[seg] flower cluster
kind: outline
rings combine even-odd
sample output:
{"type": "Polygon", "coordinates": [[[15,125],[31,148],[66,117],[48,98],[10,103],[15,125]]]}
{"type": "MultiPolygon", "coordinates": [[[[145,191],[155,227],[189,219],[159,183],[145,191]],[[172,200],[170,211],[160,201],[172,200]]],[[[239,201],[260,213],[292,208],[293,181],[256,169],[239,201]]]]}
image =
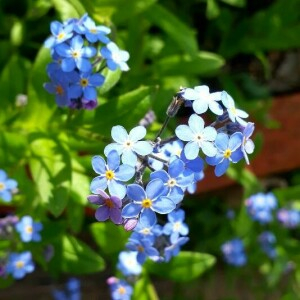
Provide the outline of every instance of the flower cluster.
{"type": "Polygon", "coordinates": [[[69,278],[65,285],[65,288],[61,290],[62,289],[53,289],[52,293],[53,299],[58,300],[80,300],[81,298],[81,290],[80,292],[81,285],[80,280],[76,278],[72,277],[73,278],[69,278]]]}
{"type": "Polygon", "coordinates": [[[58,106],[66,106],[72,108],[94,109],[97,105],[97,88],[102,86],[105,81],[105,77],[101,73],[106,66],[110,70],[114,71],[118,69],[125,71],[129,70],[127,63],[129,56],[128,52],[120,49],[107,35],[111,32],[109,27],[96,25],[94,21],[86,14],[79,19],[72,18],[62,23],[55,21],[50,24],[51,35],[45,42],[45,47],[50,48],[53,61],[47,65],[47,71],[50,81],[44,85],[45,89],[51,94],[55,94],[55,98],[58,106]]]}
{"type": "MultiPolygon", "coordinates": [[[[161,129],[153,141],[145,140],[146,134],[146,127],[139,125],[128,131],[121,125],[113,126],[111,133],[113,142],[107,145],[104,150],[105,158],[98,156],[92,157],[92,167],[98,175],[92,181],[90,187],[92,194],[88,196],[89,203],[99,205],[95,213],[96,220],[105,221],[109,219],[116,224],[122,224],[126,230],[133,230],[126,246],[127,250],[120,253],[117,267],[124,277],[137,276],[141,273],[144,262],[148,259],[158,262],[167,262],[174,256],[178,255],[180,249],[188,240],[188,226],[184,223],[185,213],[181,207],[183,202],[185,192],[193,193],[196,189],[196,185],[204,176],[204,169],[205,163],[214,166],[216,177],[224,174],[231,163],[235,163],[244,158],[248,162],[248,154],[253,152],[254,146],[250,137],[254,128],[254,123],[247,123],[242,119],[249,115],[236,108],[233,99],[225,92],[209,93],[208,86],[198,86],[193,89],[183,88],[176,94],[167,110],[167,117],[161,129]],[[186,106],[192,106],[194,111],[188,119],[188,124],[180,124],[175,130],[175,135],[164,139],[161,136],[171,117],[175,116],[182,104],[186,106]],[[217,116],[209,126],[205,126],[204,120],[200,115],[209,110],[217,116]],[[167,216],[163,222],[163,215],[167,216]]],[[[113,299],[125,299],[132,291],[122,280],[116,279],[109,282],[113,299]],[[124,297],[120,297],[120,292],[124,297]]],[[[245,259],[240,257],[238,264],[244,263],[245,259]]]]}
{"type": "Polygon", "coordinates": [[[258,240],[262,250],[268,257],[272,259],[276,257],[277,253],[276,248],[275,250],[274,246],[276,242],[276,238],[274,234],[272,232],[268,231],[264,231],[259,235],[258,240]]]}
{"type": "Polygon", "coordinates": [[[277,200],[271,191],[270,193],[263,194],[265,193],[258,193],[251,196],[247,199],[246,198],[245,204],[249,215],[252,219],[261,223],[261,224],[265,224],[271,222],[273,218],[272,215],[273,210],[277,207],[277,200]]]}
{"type": "Polygon", "coordinates": [[[10,202],[12,200],[12,196],[17,190],[17,185],[18,185],[16,180],[8,178],[7,174],[4,170],[0,170],[0,199],[1,199],[6,202],[10,202]]]}
{"type": "MultiPolygon", "coordinates": [[[[20,219],[16,216],[12,215],[8,215],[0,219],[0,238],[12,242],[13,246],[15,244],[15,236],[14,232],[18,232],[20,236],[22,242],[38,242],[42,239],[39,232],[43,229],[42,223],[38,222],[34,222],[30,216],[24,216],[20,219]]],[[[1,253],[0,262],[0,276],[3,277],[10,275],[15,279],[19,279],[23,278],[26,274],[34,271],[35,267],[32,259],[32,255],[30,251],[16,252],[14,251],[14,247],[12,246],[10,250],[1,253]]]]}
{"type": "Polygon", "coordinates": [[[278,220],[282,225],[283,226],[290,229],[296,228],[300,223],[300,211],[295,209],[289,208],[291,209],[286,208],[282,208],[278,210],[277,214],[277,218],[278,220]]]}

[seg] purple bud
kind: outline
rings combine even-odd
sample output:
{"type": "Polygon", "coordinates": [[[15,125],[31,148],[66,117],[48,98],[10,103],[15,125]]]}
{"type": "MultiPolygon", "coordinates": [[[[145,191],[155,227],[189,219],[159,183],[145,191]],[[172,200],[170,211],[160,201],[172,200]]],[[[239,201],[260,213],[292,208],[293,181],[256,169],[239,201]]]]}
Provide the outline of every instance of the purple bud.
{"type": "Polygon", "coordinates": [[[129,219],[125,219],[123,223],[124,227],[124,228],[126,231],[130,231],[134,229],[136,227],[138,220],[139,219],[133,218],[129,219]]]}

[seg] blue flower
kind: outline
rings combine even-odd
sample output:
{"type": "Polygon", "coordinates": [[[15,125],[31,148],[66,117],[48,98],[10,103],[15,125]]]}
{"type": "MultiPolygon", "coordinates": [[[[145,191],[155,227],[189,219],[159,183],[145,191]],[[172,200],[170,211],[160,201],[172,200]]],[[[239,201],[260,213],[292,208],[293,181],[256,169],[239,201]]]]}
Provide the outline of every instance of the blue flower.
{"type": "Polygon", "coordinates": [[[89,71],[89,73],[83,73],[77,74],[76,82],[75,80],[71,85],[70,83],[69,92],[69,97],[72,98],[78,98],[83,96],[86,100],[93,100],[97,98],[97,94],[96,87],[100,86],[104,83],[105,79],[106,78],[102,75],[97,73],[92,75],[89,71]]]}
{"type": "Polygon", "coordinates": [[[110,289],[111,296],[112,300],[130,300],[133,292],[133,290],[132,286],[128,284],[125,280],[123,280],[113,277],[112,277],[107,280],[107,281],[109,285],[110,289]]]}
{"type": "Polygon", "coordinates": [[[129,239],[128,243],[126,244],[126,248],[132,251],[137,251],[137,259],[138,263],[143,264],[148,256],[151,260],[151,257],[155,257],[154,258],[159,256],[159,253],[156,248],[153,247],[151,239],[148,239],[142,235],[138,234],[133,234],[129,239]]]}
{"type": "Polygon", "coordinates": [[[211,157],[216,155],[217,151],[213,143],[217,135],[217,131],[211,126],[204,127],[204,120],[199,116],[193,113],[188,120],[189,127],[188,125],[180,125],[176,128],[175,133],[180,140],[188,142],[184,148],[184,153],[187,159],[192,160],[198,156],[199,150],[201,148],[204,154],[211,157]]]}
{"type": "Polygon", "coordinates": [[[91,62],[87,59],[96,55],[97,50],[93,47],[89,46],[84,47],[84,41],[81,36],[77,35],[71,39],[70,44],[64,43],[60,44],[55,47],[56,51],[62,58],[61,67],[64,72],[68,72],[72,71],[77,67],[80,71],[85,72],[91,72],[92,68],[91,62]]]}
{"type": "Polygon", "coordinates": [[[118,260],[117,268],[121,271],[124,276],[137,275],[138,275],[142,272],[142,268],[141,264],[139,264],[137,260],[137,256],[138,252],[128,251],[123,251],[119,253],[118,260]]]}
{"type": "Polygon", "coordinates": [[[252,154],[254,150],[255,146],[253,142],[250,138],[252,136],[254,129],[254,123],[248,122],[246,126],[243,131],[243,141],[241,147],[241,149],[243,153],[247,164],[249,164],[248,154],[252,154]]]}
{"type": "Polygon", "coordinates": [[[89,17],[86,14],[83,21],[83,25],[85,30],[82,32],[85,36],[88,41],[92,43],[96,43],[98,41],[107,44],[110,40],[106,35],[110,33],[111,32],[110,28],[109,28],[105,26],[96,26],[95,22],[89,17]]]}
{"type": "Polygon", "coordinates": [[[277,252],[275,248],[274,247],[275,242],[276,244],[276,239],[275,235],[271,232],[267,231],[265,231],[261,233],[258,238],[259,243],[263,252],[266,253],[269,258],[273,259],[277,256],[277,252]]]}
{"type": "Polygon", "coordinates": [[[122,156],[122,162],[131,166],[135,166],[137,162],[137,154],[143,156],[147,155],[151,153],[153,149],[152,145],[147,141],[139,141],[144,138],[146,134],[146,130],[145,127],[141,126],[134,127],[128,134],[125,128],[119,125],[117,126],[113,126],[111,131],[111,135],[115,143],[112,143],[106,146],[104,150],[106,157],[110,151],[115,150],[122,156]]]}
{"type": "Polygon", "coordinates": [[[8,178],[7,175],[7,174],[4,170],[0,170],[0,198],[4,200],[6,202],[10,202],[12,198],[12,195],[16,190],[18,184],[16,180],[8,178]]]}
{"type": "Polygon", "coordinates": [[[266,194],[262,193],[259,193],[252,195],[247,199],[246,199],[245,203],[247,210],[247,212],[253,220],[257,221],[263,224],[265,224],[271,222],[273,218],[272,216],[272,212],[277,206],[277,200],[274,195],[275,194],[269,193],[266,194]]]}
{"type": "Polygon", "coordinates": [[[164,225],[163,229],[163,233],[167,235],[170,235],[170,239],[171,243],[175,243],[179,237],[181,235],[185,236],[189,233],[189,229],[187,225],[183,222],[185,218],[185,212],[181,209],[177,209],[179,210],[174,211],[169,214],[168,215],[168,220],[169,222],[164,225]]]}
{"type": "Polygon", "coordinates": [[[224,133],[219,133],[216,138],[215,143],[216,148],[217,146],[218,154],[214,157],[207,157],[206,160],[209,165],[215,166],[215,175],[219,177],[225,173],[229,166],[230,162],[236,163],[244,156],[240,148],[242,143],[243,138],[241,133],[237,132],[229,137],[224,133]]]}
{"type": "Polygon", "coordinates": [[[299,210],[283,208],[282,208],[278,210],[277,214],[277,218],[280,223],[285,227],[291,229],[296,228],[300,223],[300,214],[299,210]]]}
{"type": "Polygon", "coordinates": [[[223,114],[223,110],[221,106],[217,101],[221,101],[221,92],[210,93],[209,91],[209,87],[205,85],[201,85],[203,86],[196,86],[194,89],[188,88],[185,89],[183,95],[182,93],[182,97],[188,100],[193,100],[193,108],[196,113],[199,114],[205,113],[208,109],[208,108],[214,113],[217,115],[221,115],[223,114]]]}
{"type": "Polygon", "coordinates": [[[156,217],[155,212],[162,214],[166,214],[174,210],[176,206],[174,202],[169,198],[163,195],[164,191],[164,183],[159,179],[155,179],[150,181],[147,185],[145,191],[139,184],[129,184],[127,188],[127,197],[132,201],[123,208],[122,213],[122,218],[132,218],[137,217],[141,213],[149,218],[150,222],[157,218],[156,217]]]}
{"type": "Polygon", "coordinates": [[[245,112],[235,107],[235,103],[233,99],[227,92],[223,91],[221,96],[222,100],[222,104],[227,108],[227,110],[229,117],[232,122],[237,122],[242,125],[245,126],[246,126],[247,123],[242,119],[248,117],[248,114],[245,112]]]}
{"type": "Polygon", "coordinates": [[[73,36],[73,26],[72,24],[66,25],[66,26],[61,23],[57,21],[53,21],[50,25],[50,29],[52,34],[44,43],[45,47],[50,48],[54,47],[54,46],[64,42],[69,39],[73,36]]]}
{"type": "Polygon", "coordinates": [[[185,188],[194,180],[194,173],[190,170],[185,168],[185,165],[183,161],[177,158],[170,163],[168,169],[168,173],[164,170],[160,170],[150,173],[150,179],[152,180],[158,178],[163,181],[165,186],[165,190],[164,194],[170,198],[177,204],[183,199],[184,193],[185,188]]]}
{"type": "Polygon", "coordinates": [[[100,51],[103,58],[107,60],[107,65],[110,70],[114,71],[118,68],[119,68],[123,71],[127,71],[130,69],[129,68],[126,62],[129,58],[129,54],[127,51],[121,50],[118,47],[114,42],[110,42],[104,47],[102,47],[100,51]]]}
{"type": "Polygon", "coordinates": [[[38,242],[42,239],[39,232],[41,231],[43,227],[42,223],[38,222],[34,222],[31,216],[23,216],[20,220],[15,226],[16,229],[19,233],[22,241],[24,242],[28,242],[33,241],[38,242]]]}
{"type": "Polygon", "coordinates": [[[124,164],[120,165],[120,158],[117,151],[113,150],[108,154],[107,159],[107,165],[104,159],[100,156],[94,156],[92,159],[92,165],[95,172],[100,175],[94,178],[91,183],[90,188],[92,193],[97,194],[99,190],[104,191],[108,186],[109,193],[121,199],[125,198],[126,192],[126,188],[123,182],[127,181],[133,177],[135,173],[135,169],[131,166],[124,164]]]}
{"type": "Polygon", "coordinates": [[[223,244],[221,247],[222,252],[224,256],[225,261],[229,264],[232,265],[239,267],[245,265],[247,260],[244,250],[244,246],[242,241],[240,239],[236,238],[231,240],[230,240],[223,244]]]}
{"type": "Polygon", "coordinates": [[[134,232],[136,232],[141,235],[154,242],[156,233],[156,229],[155,224],[156,226],[156,221],[155,219],[149,220],[146,216],[142,215],[139,219],[137,224],[134,229],[134,232]]]}
{"type": "Polygon", "coordinates": [[[180,251],[181,247],[182,246],[188,242],[189,238],[187,237],[179,237],[176,241],[176,242],[166,247],[165,246],[164,252],[165,258],[165,262],[169,262],[171,258],[178,255],[180,251]]]}
{"type": "Polygon", "coordinates": [[[81,299],[80,284],[80,280],[76,278],[71,278],[67,281],[65,289],[63,290],[54,289],[52,292],[52,296],[53,296],[55,300],[79,300],[81,299]]]}
{"type": "Polygon", "coordinates": [[[32,257],[31,252],[27,251],[26,252],[18,253],[11,253],[8,258],[8,261],[6,267],[6,272],[7,274],[11,274],[15,279],[20,279],[24,277],[27,273],[29,273],[33,272],[35,267],[32,261],[32,257]]]}

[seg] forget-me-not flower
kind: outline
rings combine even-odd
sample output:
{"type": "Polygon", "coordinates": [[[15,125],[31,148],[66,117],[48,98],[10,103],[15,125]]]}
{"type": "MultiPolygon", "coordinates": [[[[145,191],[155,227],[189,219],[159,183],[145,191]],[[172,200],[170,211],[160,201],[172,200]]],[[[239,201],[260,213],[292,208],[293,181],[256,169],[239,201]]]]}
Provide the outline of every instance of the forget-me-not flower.
{"type": "Polygon", "coordinates": [[[235,107],[235,103],[233,99],[227,92],[223,91],[221,95],[222,100],[222,104],[224,105],[227,110],[229,117],[232,122],[237,122],[242,125],[245,126],[247,123],[242,119],[248,117],[248,114],[242,110],[238,109],[235,107]]]}
{"type": "Polygon", "coordinates": [[[120,158],[117,151],[113,150],[108,154],[107,159],[107,164],[101,156],[94,156],[92,159],[92,166],[94,170],[99,176],[95,177],[92,181],[90,187],[92,193],[97,194],[99,190],[104,191],[108,186],[109,193],[118,197],[122,200],[126,194],[126,188],[124,183],[133,177],[135,173],[135,169],[131,166],[124,164],[120,164],[120,158]]]}
{"type": "Polygon", "coordinates": [[[252,136],[254,129],[254,123],[250,122],[249,121],[243,131],[243,141],[241,147],[241,149],[243,153],[247,164],[249,164],[248,154],[252,154],[254,150],[255,146],[253,142],[250,138],[252,136]]]}
{"type": "Polygon", "coordinates": [[[69,24],[65,26],[65,25],[57,21],[53,21],[50,25],[50,29],[52,34],[44,43],[45,47],[50,48],[54,47],[56,45],[60,44],[69,39],[73,36],[73,24],[69,24]]]}
{"type": "Polygon", "coordinates": [[[259,243],[263,252],[266,253],[267,256],[272,259],[276,257],[277,256],[277,252],[274,246],[276,242],[276,238],[274,234],[272,232],[268,231],[264,231],[259,235],[258,240],[259,243]]]}
{"type": "Polygon", "coordinates": [[[132,218],[136,217],[141,213],[148,217],[150,221],[154,219],[156,220],[156,216],[155,212],[162,214],[166,214],[170,212],[175,209],[175,203],[168,197],[164,196],[164,183],[159,179],[154,179],[147,184],[146,189],[137,184],[129,184],[127,188],[127,197],[132,201],[123,208],[122,213],[123,218],[132,218]]]}
{"type": "Polygon", "coordinates": [[[120,224],[122,223],[121,210],[122,204],[122,200],[118,197],[113,195],[109,196],[108,194],[101,190],[97,190],[97,195],[90,195],[87,197],[90,203],[100,205],[100,207],[96,209],[95,216],[95,218],[99,221],[105,221],[110,218],[114,224],[120,224]]]}
{"type": "Polygon", "coordinates": [[[110,151],[115,150],[122,156],[122,162],[131,166],[135,166],[137,162],[137,155],[143,155],[141,156],[147,155],[151,153],[153,149],[152,145],[147,141],[139,141],[144,138],[146,134],[146,130],[145,127],[141,126],[134,127],[128,134],[126,130],[123,126],[117,125],[119,126],[113,126],[111,132],[112,137],[115,142],[110,144],[105,147],[104,152],[106,157],[110,151]]]}
{"type": "Polygon", "coordinates": [[[7,175],[7,174],[4,170],[0,170],[0,198],[4,200],[5,202],[9,202],[11,201],[13,192],[16,190],[18,184],[16,180],[8,178],[7,175]]]}
{"type": "Polygon", "coordinates": [[[6,267],[6,272],[7,274],[11,274],[15,279],[20,279],[24,277],[27,273],[30,273],[34,271],[35,267],[32,261],[32,257],[31,252],[27,251],[20,253],[11,253],[8,258],[8,261],[6,267]]]}
{"type": "Polygon", "coordinates": [[[187,237],[179,237],[175,242],[170,245],[166,247],[165,246],[164,252],[165,262],[169,262],[171,258],[178,255],[180,251],[181,247],[189,241],[189,238],[187,237]]]}
{"type": "Polygon", "coordinates": [[[19,233],[22,241],[24,242],[28,242],[32,241],[39,242],[41,239],[40,231],[44,228],[43,227],[42,223],[38,222],[34,222],[31,216],[23,216],[15,226],[16,229],[19,233]]]}
{"type": "Polygon", "coordinates": [[[238,267],[242,266],[246,264],[247,259],[246,255],[244,251],[244,247],[243,243],[239,238],[235,238],[226,242],[221,246],[221,250],[223,254],[225,260],[228,264],[233,265],[238,267]]]}
{"type": "Polygon", "coordinates": [[[140,263],[139,262],[138,264],[137,257],[138,252],[134,251],[123,251],[119,253],[118,260],[117,268],[121,271],[124,276],[137,275],[139,275],[142,271],[142,267],[140,263]]]}
{"type": "Polygon", "coordinates": [[[183,222],[185,218],[185,212],[181,209],[180,209],[172,211],[167,217],[169,222],[164,225],[163,229],[163,233],[167,235],[170,235],[170,239],[171,243],[175,243],[179,237],[180,235],[185,236],[189,233],[189,229],[187,225],[183,222]]]}
{"type": "Polygon", "coordinates": [[[111,277],[107,280],[107,284],[108,282],[110,288],[110,292],[112,300],[130,300],[133,292],[133,290],[132,286],[128,284],[125,280],[119,279],[115,277],[111,277]]]}
{"type": "Polygon", "coordinates": [[[244,156],[240,148],[242,143],[242,133],[237,132],[230,136],[224,133],[219,133],[216,138],[215,142],[215,146],[217,147],[218,152],[216,156],[212,157],[207,157],[206,160],[209,165],[215,166],[215,175],[219,177],[225,173],[229,166],[230,162],[236,163],[244,156]]]}
{"type": "Polygon", "coordinates": [[[278,210],[277,214],[277,218],[280,223],[285,227],[291,229],[296,228],[300,223],[300,211],[298,210],[292,209],[282,208],[278,210]]]}
{"type": "Polygon", "coordinates": [[[201,85],[203,86],[196,86],[194,89],[188,88],[185,89],[183,95],[182,93],[182,97],[188,100],[192,100],[193,102],[193,109],[197,114],[201,114],[207,112],[208,108],[214,113],[217,115],[221,115],[223,114],[223,110],[221,106],[217,101],[221,101],[221,92],[217,92],[211,93],[209,91],[209,87],[205,85],[201,85]]]}
{"type": "Polygon", "coordinates": [[[198,155],[200,149],[202,149],[203,153],[208,156],[211,157],[216,155],[217,151],[213,143],[217,135],[216,129],[210,126],[204,127],[204,121],[201,117],[196,114],[192,114],[189,119],[188,122],[189,125],[180,125],[176,128],[175,133],[180,140],[188,142],[184,148],[184,152],[187,159],[191,160],[195,159],[198,155]]]}
{"type": "Polygon", "coordinates": [[[110,70],[114,71],[118,68],[119,68],[123,71],[127,71],[130,69],[129,68],[126,62],[129,58],[129,54],[127,51],[121,50],[119,48],[114,42],[110,42],[104,47],[102,47],[100,51],[103,58],[107,60],[107,66],[110,70]]]}
{"type": "Polygon", "coordinates": [[[84,46],[84,41],[82,37],[77,35],[71,39],[70,44],[64,43],[60,44],[55,47],[56,51],[62,58],[61,67],[64,72],[68,72],[72,71],[77,67],[80,71],[85,72],[89,72],[93,69],[91,63],[88,58],[90,58],[96,55],[96,48],[89,46],[84,46]]]}

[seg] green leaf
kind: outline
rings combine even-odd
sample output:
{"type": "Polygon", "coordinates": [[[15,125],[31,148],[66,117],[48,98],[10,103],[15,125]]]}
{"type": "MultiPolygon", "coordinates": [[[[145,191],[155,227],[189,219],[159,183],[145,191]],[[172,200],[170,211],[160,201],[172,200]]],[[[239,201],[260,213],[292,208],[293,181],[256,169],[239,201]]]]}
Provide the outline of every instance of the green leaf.
{"type": "Polygon", "coordinates": [[[116,125],[116,119],[117,117],[118,124],[122,125],[128,129],[136,125],[140,119],[144,116],[151,106],[150,101],[153,88],[142,86],[137,89],[122,95],[116,99],[110,99],[109,101],[98,107],[95,116],[95,120],[91,123],[91,128],[93,132],[101,132],[102,136],[107,136],[110,140],[110,132],[112,126],[116,125]]]}
{"type": "Polygon", "coordinates": [[[119,80],[121,76],[122,72],[120,69],[118,69],[114,71],[112,71],[106,68],[104,72],[103,71],[103,75],[105,78],[104,84],[98,89],[98,93],[101,95],[107,92],[113,87],[114,87],[119,80]]]}
{"type": "Polygon", "coordinates": [[[132,296],[132,300],[159,300],[158,296],[153,285],[149,279],[144,273],[141,278],[138,279],[134,286],[134,291],[132,296]]]}
{"type": "Polygon", "coordinates": [[[246,4],[246,0],[220,0],[223,2],[230,5],[238,7],[244,7],[246,4]]]}
{"type": "Polygon", "coordinates": [[[150,22],[156,25],[166,32],[177,44],[178,46],[183,52],[188,54],[192,56],[197,55],[198,51],[198,46],[196,38],[196,31],[193,30],[173,14],[161,5],[155,4],[150,7],[152,8],[145,12],[146,17],[148,18],[150,22]]]}
{"type": "Polygon", "coordinates": [[[61,250],[62,250],[61,255],[61,259],[60,263],[61,265],[61,269],[63,272],[70,273],[75,275],[88,274],[98,272],[103,270],[105,265],[103,260],[101,256],[100,256],[94,251],[86,244],[72,236],[66,235],[62,237],[61,244],[62,245],[61,250]]]}
{"type": "Polygon", "coordinates": [[[188,55],[179,55],[169,56],[158,61],[155,67],[158,73],[164,75],[174,75],[172,76],[181,75],[209,75],[218,70],[223,66],[225,62],[223,58],[216,54],[204,51],[200,51],[196,56],[192,57],[188,55]]]}
{"type": "Polygon", "coordinates": [[[94,223],[90,226],[90,230],[93,237],[98,246],[102,249],[103,253],[110,255],[115,254],[122,250],[127,240],[130,235],[130,233],[125,230],[123,226],[118,226],[109,221],[105,222],[94,223]]]}
{"type": "Polygon", "coordinates": [[[171,280],[180,282],[193,280],[198,277],[203,273],[214,265],[215,261],[215,257],[209,254],[203,253],[181,251],[178,256],[172,258],[170,262],[166,263],[156,263],[151,261],[147,261],[145,265],[146,266],[146,270],[158,276],[161,276],[171,280]]]}
{"type": "Polygon", "coordinates": [[[71,18],[80,18],[86,11],[85,7],[83,6],[79,0],[52,0],[53,5],[60,15],[61,19],[65,21],[66,19],[71,18]]]}
{"type": "Polygon", "coordinates": [[[215,0],[207,0],[206,15],[208,19],[213,19],[219,16],[220,12],[220,11],[219,7],[215,0]]]}

